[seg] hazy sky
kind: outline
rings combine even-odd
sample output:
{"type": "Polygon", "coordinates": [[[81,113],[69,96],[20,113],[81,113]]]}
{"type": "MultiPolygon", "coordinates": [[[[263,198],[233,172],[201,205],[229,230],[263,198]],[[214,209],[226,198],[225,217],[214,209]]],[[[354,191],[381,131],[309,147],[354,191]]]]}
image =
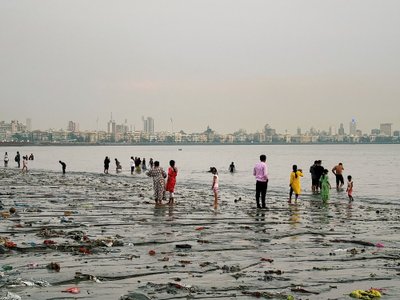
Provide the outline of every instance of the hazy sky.
{"type": "Polygon", "coordinates": [[[305,130],[313,126],[323,129],[343,123],[348,132],[348,124],[354,116],[359,128],[369,132],[371,128],[379,128],[379,123],[392,122],[394,129],[400,129],[400,0],[161,0],[157,1],[52,0],[30,1],[0,0],[0,120],[17,119],[24,122],[27,117],[31,117],[34,129],[65,128],[69,119],[79,123],[81,130],[96,129],[97,117],[100,129],[105,129],[111,113],[118,124],[128,120],[128,124],[142,130],[141,116],[154,117],[156,131],[171,130],[171,117],[175,131],[198,132],[205,130],[207,125],[221,133],[233,132],[241,128],[254,132],[262,129],[267,122],[279,131],[295,132],[298,126],[305,130]]]}

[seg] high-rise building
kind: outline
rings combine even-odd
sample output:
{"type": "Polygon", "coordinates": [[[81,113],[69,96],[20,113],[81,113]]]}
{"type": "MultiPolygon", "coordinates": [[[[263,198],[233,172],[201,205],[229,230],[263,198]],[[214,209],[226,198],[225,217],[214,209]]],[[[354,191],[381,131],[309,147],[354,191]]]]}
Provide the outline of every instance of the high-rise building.
{"type": "Polygon", "coordinates": [[[338,131],[338,135],[344,136],[345,134],[344,126],[343,123],[340,123],[339,130],[338,131]]]}
{"type": "Polygon", "coordinates": [[[113,119],[112,114],[111,112],[111,117],[108,123],[107,124],[107,133],[110,134],[114,134],[115,136],[116,130],[116,123],[113,119]]]}
{"type": "Polygon", "coordinates": [[[32,131],[32,122],[31,118],[27,118],[26,121],[26,127],[27,131],[30,131],[28,132],[32,131]]]}
{"type": "Polygon", "coordinates": [[[356,136],[357,132],[357,125],[355,120],[354,117],[350,123],[349,132],[350,135],[355,136],[356,136]]]}
{"type": "Polygon", "coordinates": [[[142,118],[143,124],[143,131],[147,133],[154,133],[154,119],[148,116],[146,120],[143,116],[142,118]]]}
{"type": "Polygon", "coordinates": [[[68,131],[72,132],[76,132],[77,130],[77,124],[75,123],[76,122],[70,121],[68,123],[68,131]]]}
{"type": "Polygon", "coordinates": [[[381,134],[383,134],[387,136],[392,136],[392,123],[384,123],[380,124],[380,130],[381,134]]]}

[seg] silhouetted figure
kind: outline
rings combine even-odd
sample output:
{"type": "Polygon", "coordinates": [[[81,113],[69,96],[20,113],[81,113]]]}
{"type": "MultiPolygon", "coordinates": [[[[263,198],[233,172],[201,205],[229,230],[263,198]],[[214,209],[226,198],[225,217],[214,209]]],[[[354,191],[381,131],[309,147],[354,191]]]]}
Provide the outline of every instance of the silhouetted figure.
{"type": "Polygon", "coordinates": [[[109,168],[110,160],[108,156],[106,156],[104,162],[104,173],[107,174],[108,174],[109,168]]]}
{"type": "Polygon", "coordinates": [[[21,159],[19,151],[17,151],[17,153],[15,157],[15,159],[14,159],[17,164],[18,168],[20,168],[20,161],[21,159]]]}
{"type": "Polygon", "coordinates": [[[118,173],[122,171],[122,167],[120,163],[117,158],[115,158],[116,170],[117,174],[118,173]]]}
{"type": "Polygon", "coordinates": [[[29,157],[30,158],[28,159],[33,161],[34,160],[34,156],[32,152],[29,157]]]}
{"type": "Polygon", "coordinates": [[[229,171],[230,173],[234,173],[235,171],[235,167],[234,162],[232,162],[229,167],[229,171]]]}
{"type": "Polygon", "coordinates": [[[8,163],[9,159],[8,154],[9,153],[5,152],[4,159],[4,167],[8,167],[8,163]]]}
{"type": "Polygon", "coordinates": [[[154,164],[153,161],[152,157],[151,159],[150,157],[149,163],[150,169],[152,169],[154,164]]]}
{"type": "Polygon", "coordinates": [[[59,162],[61,165],[62,167],[62,171],[64,175],[66,172],[66,164],[60,160],[59,162]]]}

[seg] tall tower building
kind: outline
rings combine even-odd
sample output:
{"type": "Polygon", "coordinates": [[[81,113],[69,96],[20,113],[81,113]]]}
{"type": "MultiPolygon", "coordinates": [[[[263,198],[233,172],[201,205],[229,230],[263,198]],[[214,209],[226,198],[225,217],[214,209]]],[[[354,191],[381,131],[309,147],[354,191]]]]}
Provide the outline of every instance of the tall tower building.
{"type": "Polygon", "coordinates": [[[150,117],[149,116],[146,120],[143,116],[142,118],[143,124],[143,131],[147,133],[154,133],[154,119],[150,117]]]}
{"type": "Polygon", "coordinates": [[[112,116],[112,112],[111,114],[111,118],[109,122],[107,124],[107,130],[108,134],[112,135],[111,136],[111,138],[114,142],[116,131],[116,123],[113,119],[112,116]]]}
{"type": "Polygon", "coordinates": [[[26,121],[26,129],[28,132],[32,131],[32,122],[31,118],[27,118],[26,121]]]}
{"type": "Polygon", "coordinates": [[[355,120],[354,117],[350,123],[350,129],[349,134],[355,136],[357,132],[357,125],[355,120]]]}
{"type": "Polygon", "coordinates": [[[338,135],[344,136],[345,134],[344,126],[343,123],[340,123],[339,130],[338,131],[338,135]]]}

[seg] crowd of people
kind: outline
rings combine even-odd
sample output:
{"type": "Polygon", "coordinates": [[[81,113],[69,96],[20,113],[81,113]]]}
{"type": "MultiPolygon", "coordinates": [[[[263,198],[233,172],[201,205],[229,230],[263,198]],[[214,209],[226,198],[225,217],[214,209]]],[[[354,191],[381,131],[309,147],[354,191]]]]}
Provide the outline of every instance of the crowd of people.
{"type": "MultiPolygon", "coordinates": [[[[156,205],[163,205],[162,201],[166,200],[166,192],[170,193],[167,204],[174,204],[176,179],[178,172],[175,161],[170,159],[168,172],[165,172],[158,161],[154,161],[151,157],[147,166],[145,158],[136,157],[130,156],[130,168],[131,174],[138,173],[148,170],[145,174],[153,179],[154,198],[156,205]]],[[[255,197],[257,208],[262,209],[266,209],[266,197],[268,186],[269,175],[266,155],[262,154],[259,161],[255,165],[253,171],[253,175],[256,181],[256,190],[255,197]]],[[[323,167],[321,160],[315,160],[313,164],[309,169],[311,175],[312,189],[312,194],[320,194],[322,201],[327,202],[330,197],[331,186],[328,175],[329,171],[323,167]]],[[[292,199],[294,193],[294,202],[297,203],[301,190],[301,179],[304,175],[303,170],[293,164],[289,179],[289,196],[288,200],[289,204],[293,204],[292,199]]],[[[213,174],[211,190],[213,191],[214,198],[213,209],[218,210],[219,186],[218,170],[214,167],[210,167],[209,172],[213,174]]],[[[344,171],[343,163],[336,164],[331,170],[335,177],[336,187],[339,191],[343,188],[344,184],[343,170],[344,171]]],[[[350,202],[354,200],[353,195],[353,180],[351,175],[348,174],[346,191],[350,202]]],[[[23,156],[22,165],[22,172],[28,172],[28,160],[34,160],[33,154],[23,156]]],[[[108,174],[111,161],[107,155],[104,160],[104,173],[108,174]]],[[[20,168],[21,156],[18,150],[14,159],[18,168],[20,168]]],[[[120,173],[122,169],[121,163],[115,158],[116,173],[120,173]]],[[[5,152],[4,159],[4,167],[8,167],[9,161],[9,157],[7,152],[5,152]]],[[[236,169],[233,161],[228,168],[230,173],[234,173],[236,169]]],[[[66,174],[66,163],[60,160],[63,174],[66,174]]]]}

